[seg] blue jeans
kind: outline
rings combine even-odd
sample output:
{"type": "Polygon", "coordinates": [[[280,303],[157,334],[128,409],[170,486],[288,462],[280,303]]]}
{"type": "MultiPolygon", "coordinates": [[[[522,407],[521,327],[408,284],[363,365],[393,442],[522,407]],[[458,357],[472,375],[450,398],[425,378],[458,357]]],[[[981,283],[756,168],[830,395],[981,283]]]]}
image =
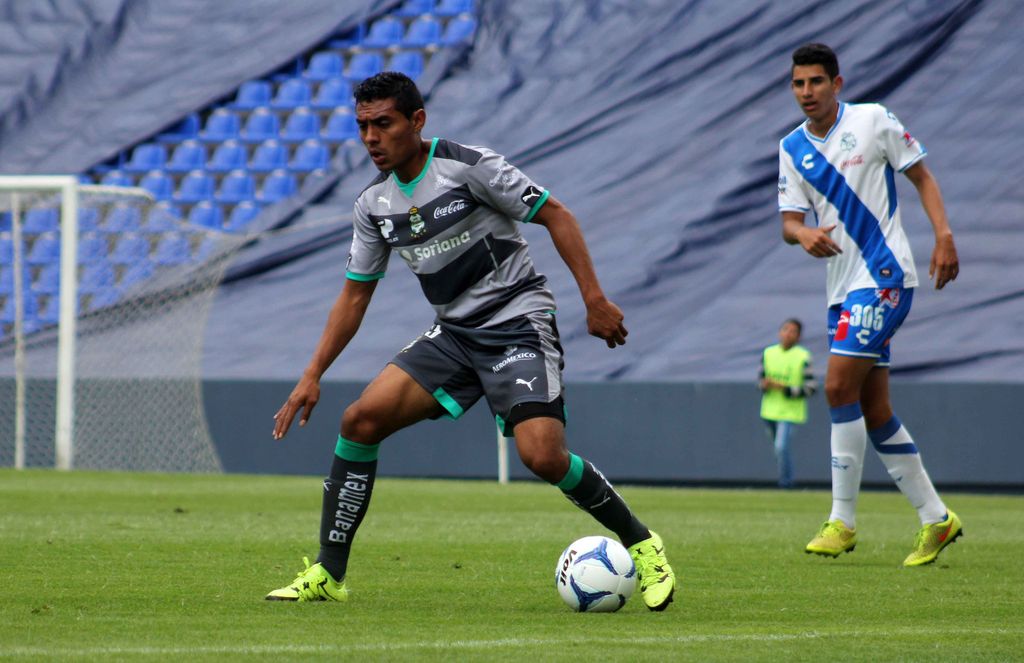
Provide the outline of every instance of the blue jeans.
{"type": "Polygon", "coordinates": [[[790,438],[795,424],[784,421],[775,421],[764,419],[770,437],[773,441],[779,476],[778,485],[783,488],[789,488],[793,486],[792,465],[790,450],[790,438]]]}

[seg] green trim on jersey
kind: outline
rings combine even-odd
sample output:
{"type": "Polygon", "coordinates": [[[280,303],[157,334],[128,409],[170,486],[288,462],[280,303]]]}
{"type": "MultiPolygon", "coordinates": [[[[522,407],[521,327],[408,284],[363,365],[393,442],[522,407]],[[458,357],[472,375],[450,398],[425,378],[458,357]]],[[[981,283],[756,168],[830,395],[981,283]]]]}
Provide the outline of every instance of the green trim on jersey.
{"type": "Polygon", "coordinates": [[[386,272],[381,272],[367,275],[354,273],[346,270],[346,278],[355,281],[366,282],[378,280],[384,278],[386,272]]]}
{"type": "Polygon", "coordinates": [[[426,174],[431,164],[439,138],[433,137],[427,160],[421,171],[412,181],[405,183],[400,181],[396,173],[392,171],[392,176],[396,184],[407,197],[412,198],[416,186],[423,178],[426,174]]]}
{"type": "Polygon", "coordinates": [[[583,460],[575,454],[570,453],[570,463],[568,471],[566,475],[561,481],[555,485],[564,492],[570,491],[577,487],[581,480],[584,468],[583,460]]]}
{"type": "Polygon", "coordinates": [[[527,216],[523,219],[522,223],[529,223],[536,214],[549,198],[550,194],[549,190],[545,190],[539,199],[532,208],[527,216]]]}
{"type": "Polygon", "coordinates": [[[447,412],[447,416],[453,419],[458,419],[465,411],[443,388],[439,387],[434,391],[432,395],[447,412]]]}
{"type": "Polygon", "coordinates": [[[377,460],[379,451],[379,444],[369,445],[353,442],[344,438],[339,435],[335,451],[335,455],[345,460],[355,462],[369,462],[377,460]]]}

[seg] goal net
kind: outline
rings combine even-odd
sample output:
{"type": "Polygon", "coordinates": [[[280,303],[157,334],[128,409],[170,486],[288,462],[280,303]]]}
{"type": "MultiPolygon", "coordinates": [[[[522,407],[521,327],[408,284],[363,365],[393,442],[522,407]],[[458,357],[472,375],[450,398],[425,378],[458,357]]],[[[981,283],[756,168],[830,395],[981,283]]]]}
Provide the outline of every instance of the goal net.
{"type": "Polygon", "coordinates": [[[0,466],[215,472],[222,469],[205,420],[201,388],[202,341],[208,309],[231,255],[243,241],[240,237],[182,222],[182,210],[168,203],[157,203],[142,189],[79,185],[74,177],[0,177],[0,452],[0,466]]]}

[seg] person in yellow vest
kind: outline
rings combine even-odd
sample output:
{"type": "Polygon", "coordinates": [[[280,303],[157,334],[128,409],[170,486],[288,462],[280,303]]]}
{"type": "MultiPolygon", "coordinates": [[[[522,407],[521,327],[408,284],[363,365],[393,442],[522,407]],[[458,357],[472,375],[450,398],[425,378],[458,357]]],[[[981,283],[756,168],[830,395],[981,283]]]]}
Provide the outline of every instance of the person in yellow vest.
{"type": "Polygon", "coordinates": [[[760,412],[773,442],[779,473],[778,485],[783,488],[793,487],[793,476],[790,449],[790,440],[794,425],[805,423],[807,418],[807,398],[815,392],[816,386],[811,366],[811,353],[798,344],[802,331],[802,323],[796,319],[786,319],[779,330],[779,343],[763,350],[759,385],[763,393],[760,412]]]}

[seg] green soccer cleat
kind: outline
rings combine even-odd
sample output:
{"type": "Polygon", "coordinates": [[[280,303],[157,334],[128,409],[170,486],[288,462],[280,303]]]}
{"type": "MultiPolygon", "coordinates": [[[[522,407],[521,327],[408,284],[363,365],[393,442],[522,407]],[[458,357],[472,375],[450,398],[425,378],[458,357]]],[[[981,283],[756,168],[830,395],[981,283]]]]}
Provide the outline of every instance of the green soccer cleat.
{"type": "Polygon", "coordinates": [[[676,584],[675,575],[664,554],[664,545],[660,536],[652,530],[651,537],[628,548],[639,575],[640,589],[644,603],[651,611],[664,611],[672,601],[676,584]]]}
{"type": "Polygon", "coordinates": [[[847,527],[843,521],[837,519],[825,522],[815,537],[805,546],[805,552],[837,558],[843,552],[852,552],[855,548],[857,540],[856,531],[847,527]]]}
{"type": "Polygon", "coordinates": [[[941,551],[948,545],[952,543],[963,534],[962,523],[958,516],[951,510],[947,510],[947,520],[923,526],[916,535],[914,549],[904,561],[903,565],[909,567],[926,565],[935,561],[941,551]]]}
{"type": "Polygon", "coordinates": [[[303,557],[303,561],[306,567],[289,586],[271,591],[265,598],[274,601],[347,601],[348,591],[344,582],[335,581],[319,562],[310,566],[307,557],[303,557]]]}

